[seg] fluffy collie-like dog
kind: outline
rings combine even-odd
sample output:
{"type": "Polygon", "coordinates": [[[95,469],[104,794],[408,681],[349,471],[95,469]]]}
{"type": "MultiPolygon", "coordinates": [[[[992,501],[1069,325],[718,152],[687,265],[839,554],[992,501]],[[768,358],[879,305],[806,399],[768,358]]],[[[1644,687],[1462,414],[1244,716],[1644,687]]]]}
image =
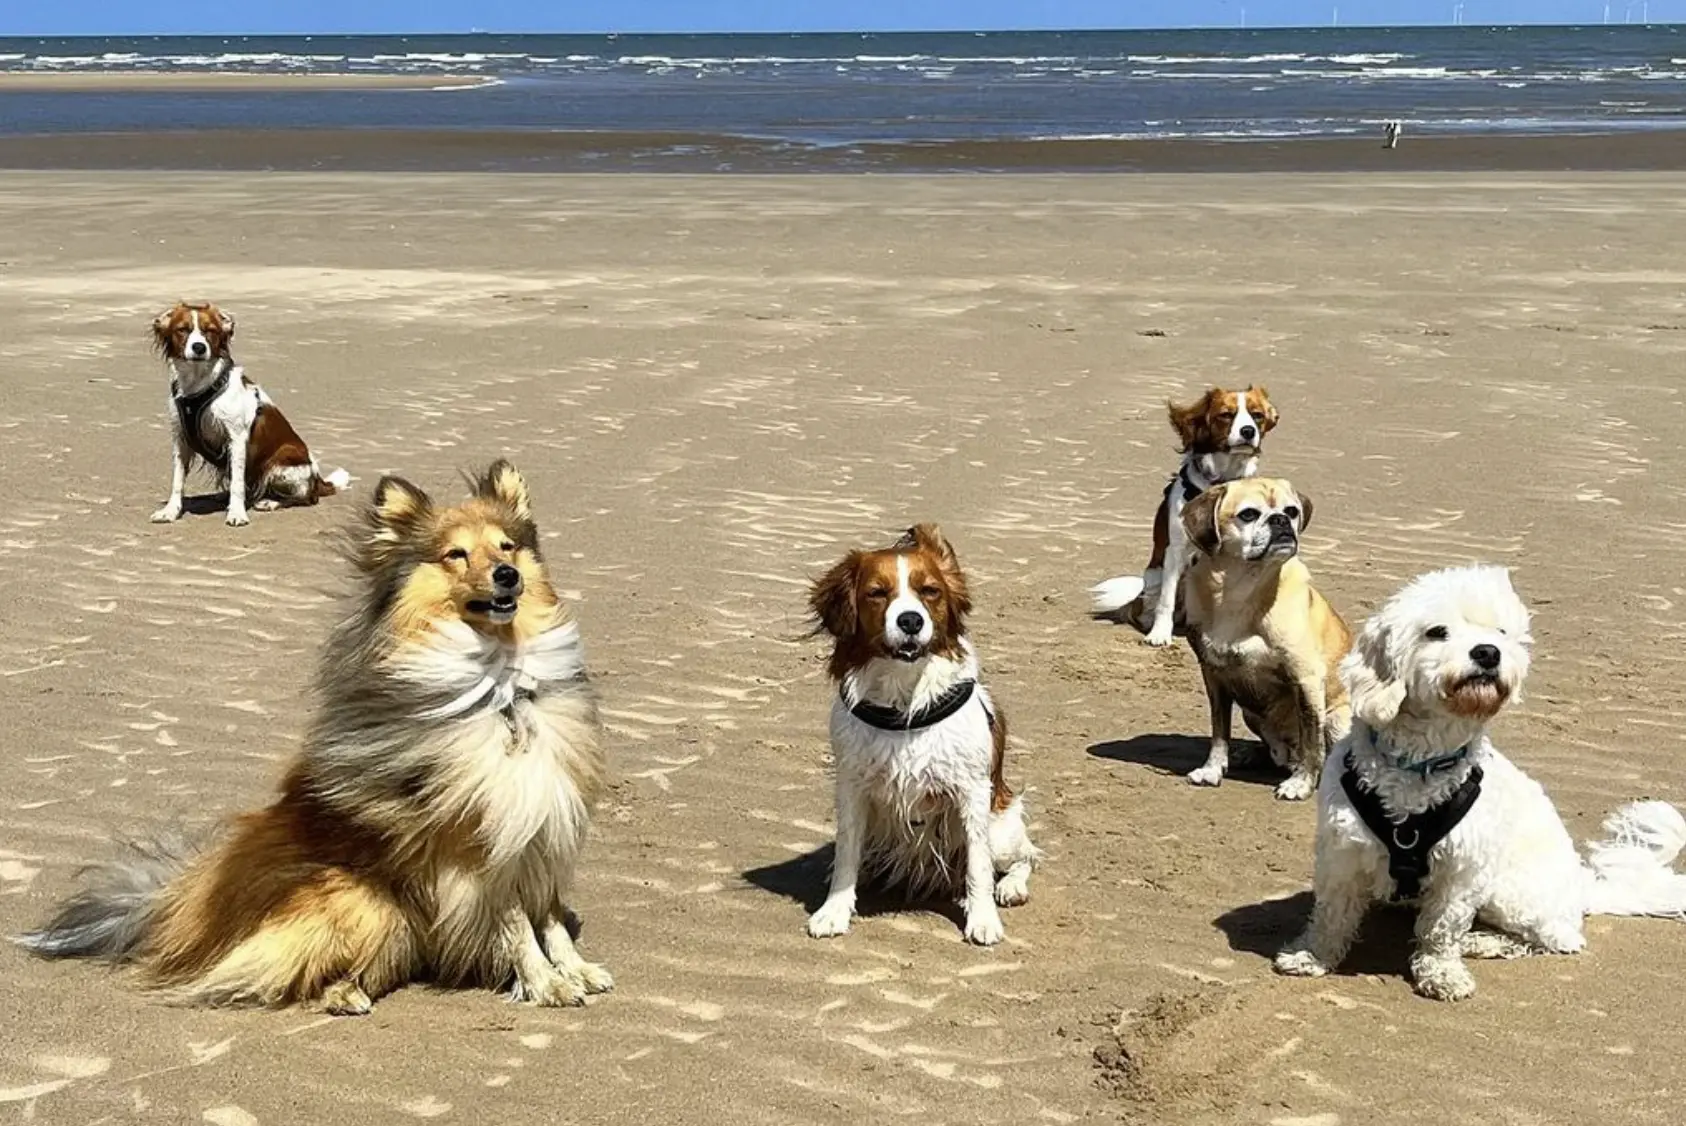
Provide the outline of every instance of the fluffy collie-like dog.
{"type": "Polygon", "coordinates": [[[846,934],[855,908],[857,882],[864,873],[907,888],[910,896],[951,893],[964,902],[965,938],[980,945],[998,944],[1005,934],[998,908],[1028,901],[1028,880],[1039,854],[1028,839],[1023,805],[1004,781],[1007,720],[981,682],[979,662],[965,630],[971,595],[952,547],[933,524],[914,526],[891,549],[851,552],[812,587],[809,601],[818,629],[835,641],[828,668],[838,688],[831,707],[830,732],[836,772],[836,851],[828,899],[809,919],[808,934],[821,938],[846,934]]]}
{"type": "Polygon", "coordinates": [[[152,847],[102,870],[44,928],[17,941],[44,956],[97,958],[134,964],[148,984],[206,1005],[315,1003],[338,1014],[368,1013],[374,999],[414,979],[512,990],[514,998],[551,1006],[576,1004],[613,986],[609,973],[581,959],[565,921],[565,903],[593,804],[605,785],[594,691],[586,679],[580,637],[547,576],[525,482],[512,464],[500,460],[474,479],[470,498],[449,508],[397,476],[382,479],[348,543],[362,589],[354,611],[329,637],[318,680],[319,710],[273,804],[237,818],[217,843],[199,855],[152,847]]]}
{"type": "Polygon", "coordinates": [[[195,460],[206,463],[228,494],[226,524],[242,527],[249,523],[249,508],[264,512],[288,505],[312,505],[349,487],[350,477],[342,469],[323,474],[305,443],[271,399],[232,359],[231,346],[235,328],[234,317],[214,304],[182,302],[160,313],[152,323],[152,340],[169,373],[173,471],[170,498],[150,517],[154,523],[174,522],[183,514],[185,479],[195,460]]]}

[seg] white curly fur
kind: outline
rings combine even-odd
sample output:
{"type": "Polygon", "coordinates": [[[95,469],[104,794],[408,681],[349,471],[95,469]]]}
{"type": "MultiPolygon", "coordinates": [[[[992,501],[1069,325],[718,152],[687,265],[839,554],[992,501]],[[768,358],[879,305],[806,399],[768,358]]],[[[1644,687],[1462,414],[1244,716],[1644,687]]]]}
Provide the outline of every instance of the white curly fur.
{"type": "Polygon", "coordinates": [[[1518,699],[1529,665],[1529,617],[1504,568],[1473,566],[1426,573],[1399,590],[1366,624],[1340,671],[1352,697],[1354,730],[1333,752],[1319,788],[1313,912],[1305,932],[1275,959],[1279,973],[1317,977],[1337,967],[1348,952],[1369,906],[1392,895],[1386,852],[1355,811],[1340,782],[1349,750],[1361,784],[1377,793],[1389,815],[1400,819],[1436,806],[1458,788],[1476,765],[1484,771],[1480,798],[1434,851],[1420,898],[1411,968],[1416,991],[1431,998],[1458,1001],[1476,990],[1463,957],[1511,957],[1534,952],[1575,953],[1585,946],[1582,919],[1587,914],[1686,916],[1686,878],[1669,867],[1686,842],[1686,818],[1666,802],[1638,802],[1625,806],[1604,822],[1608,840],[1592,845],[1584,862],[1544,790],[1492,746],[1486,726],[1507,702],[1518,699]],[[1435,759],[1469,746],[1464,762],[1426,777],[1398,765],[1435,759]],[[1490,682],[1469,679],[1482,670],[1474,651],[1484,645],[1498,649],[1499,663],[1490,682]],[[1472,931],[1477,921],[1499,933],[1472,931]]]}

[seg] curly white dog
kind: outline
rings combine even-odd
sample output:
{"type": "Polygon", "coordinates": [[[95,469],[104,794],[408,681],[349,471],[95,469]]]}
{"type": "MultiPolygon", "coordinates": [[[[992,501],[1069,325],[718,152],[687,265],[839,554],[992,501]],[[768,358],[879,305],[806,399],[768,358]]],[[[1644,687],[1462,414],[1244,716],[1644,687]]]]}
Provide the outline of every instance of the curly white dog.
{"type": "Polygon", "coordinates": [[[1299,976],[1321,976],[1340,964],[1355,939],[1366,910],[1375,900],[1415,901],[1419,908],[1411,967],[1416,990],[1431,999],[1456,1000],[1472,996],[1476,985],[1462,957],[1513,957],[1535,952],[1575,953],[1585,946],[1582,921],[1586,914],[1674,916],[1686,914],[1686,878],[1669,867],[1686,842],[1686,817],[1660,800],[1630,803],[1604,822],[1608,840],[1591,846],[1584,862],[1544,790],[1491,745],[1485,728],[1507,702],[1518,697],[1529,666],[1530,619],[1504,568],[1474,566],[1425,573],[1400,590],[1367,622],[1340,670],[1353,702],[1352,734],[1332,752],[1319,789],[1313,911],[1307,930],[1275,959],[1278,972],[1299,976]],[[1494,930],[1472,930],[1477,920],[1494,930]]]}

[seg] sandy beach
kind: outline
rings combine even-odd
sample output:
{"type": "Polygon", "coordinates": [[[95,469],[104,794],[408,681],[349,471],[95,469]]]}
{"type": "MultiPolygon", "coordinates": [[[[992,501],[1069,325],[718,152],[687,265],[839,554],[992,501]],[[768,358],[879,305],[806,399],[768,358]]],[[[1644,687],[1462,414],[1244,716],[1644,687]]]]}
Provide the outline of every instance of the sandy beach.
{"type": "Polygon", "coordinates": [[[1203,758],[1207,710],[1192,657],[1087,619],[1087,586],[1141,564],[1153,507],[1175,458],[1162,404],[1211,384],[1267,383],[1283,415],[1265,462],[1316,499],[1305,560],[1350,622],[1419,570],[1478,558],[1510,565],[1536,614],[1534,679],[1494,739],[1546,786],[1578,840],[1632,797],[1686,802],[1683,372],[1686,194],[1671,174],[1427,173],[1362,175],[711,177],[7,172],[1,176],[0,442],[0,652],[0,933],[34,925],[120,837],[175,827],[199,831],[266,799],[308,719],[311,666],[348,583],[331,539],[383,471],[450,492],[460,468],[508,454],[528,475],[552,568],[577,607],[605,708],[614,786],[594,825],[577,895],[586,955],[612,968],[619,988],[582,1010],[532,1010],[484,993],[405,989],[362,1018],[174,1008],[107,970],[0,953],[0,1109],[42,1121],[600,1123],[1133,1122],[1189,1126],[1670,1123],[1680,1118],[1686,926],[1665,921],[1590,919],[1586,955],[1475,964],[1479,995],[1455,1007],[1418,999],[1405,980],[1407,925],[1378,916],[1345,973],[1315,982],[1274,978],[1267,957],[1299,928],[1309,904],[1312,809],[1274,802],[1260,774],[1202,791],[1179,777],[1203,758]],[[935,912],[884,908],[839,941],[810,941],[802,923],[823,892],[832,819],[821,646],[802,637],[805,583],[850,546],[881,543],[916,519],[940,521],[973,576],[976,637],[992,689],[1014,717],[1009,778],[1026,790],[1045,863],[998,949],[973,949],[935,912]],[[329,465],[355,475],[354,494],[229,529],[214,514],[149,525],[169,483],[164,377],[145,347],[148,318],[175,297],[213,297],[239,317],[236,353],[329,465]]]}

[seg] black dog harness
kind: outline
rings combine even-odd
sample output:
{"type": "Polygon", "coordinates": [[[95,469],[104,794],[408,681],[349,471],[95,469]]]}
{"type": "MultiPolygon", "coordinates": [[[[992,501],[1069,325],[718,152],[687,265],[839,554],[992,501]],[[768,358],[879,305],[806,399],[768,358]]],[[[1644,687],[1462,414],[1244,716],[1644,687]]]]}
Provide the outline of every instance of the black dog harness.
{"type": "Polygon", "coordinates": [[[1189,464],[1185,463],[1166,485],[1164,492],[1168,500],[1173,490],[1180,485],[1183,502],[1187,504],[1197,498],[1209,485],[1198,484],[1189,476],[1189,464]]]}
{"type": "MultiPolygon", "coordinates": [[[[1370,832],[1387,849],[1389,877],[1395,882],[1394,902],[1416,899],[1430,870],[1429,854],[1466,816],[1480,795],[1483,772],[1479,766],[1472,767],[1462,784],[1438,805],[1401,819],[1390,818],[1378,794],[1360,782],[1349,750],[1341,780],[1342,789],[1370,832]]],[[[1410,767],[1425,777],[1451,768],[1467,757],[1467,746],[1452,754],[1410,767]]]]}
{"type": "MultiPolygon", "coordinates": [[[[201,426],[203,415],[210,405],[227,387],[234,367],[230,363],[207,388],[191,396],[180,395],[175,380],[171,383],[172,400],[176,410],[182,439],[195,455],[221,473],[226,474],[228,470],[228,449],[226,444],[220,449],[214,449],[205,440],[201,426]]],[[[260,414],[264,406],[260,399],[257,408],[260,414]]]]}
{"type": "MultiPolygon", "coordinates": [[[[862,701],[851,705],[850,714],[869,726],[886,731],[911,731],[933,726],[955,715],[970,701],[976,690],[976,681],[968,679],[956,683],[941,695],[923,708],[910,712],[862,701]]],[[[985,712],[989,727],[994,729],[995,715],[986,707],[985,712]]]]}

